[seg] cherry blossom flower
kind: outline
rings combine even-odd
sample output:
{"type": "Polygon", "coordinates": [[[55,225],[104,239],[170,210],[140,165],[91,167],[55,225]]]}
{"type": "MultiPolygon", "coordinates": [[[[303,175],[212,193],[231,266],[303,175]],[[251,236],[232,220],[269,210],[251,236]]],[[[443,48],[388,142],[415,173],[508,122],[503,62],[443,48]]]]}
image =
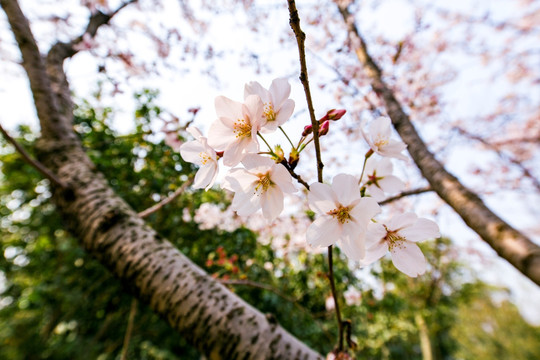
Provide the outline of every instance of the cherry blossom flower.
{"type": "Polygon", "coordinates": [[[394,267],[411,277],[415,277],[424,273],[427,265],[425,258],[416,242],[428,239],[440,237],[439,229],[436,223],[430,220],[423,218],[418,218],[416,214],[412,213],[406,213],[392,218],[387,225],[376,223],[370,224],[368,228],[366,257],[361,261],[362,265],[370,264],[383,256],[389,249],[394,267]]]}
{"type": "Polygon", "coordinates": [[[339,174],[334,177],[332,185],[317,183],[311,184],[308,195],[309,207],[319,216],[309,227],[306,234],[307,242],[312,246],[325,247],[337,243],[345,254],[353,260],[361,260],[365,254],[365,235],[369,221],[382,210],[373,198],[361,198],[357,178],[347,174],[339,174]]]}
{"type": "Polygon", "coordinates": [[[221,187],[235,192],[231,208],[236,211],[239,216],[248,216],[254,213],[259,209],[262,209],[263,216],[268,220],[272,221],[283,211],[284,193],[293,193],[297,191],[292,182],[292,177],[283,165],[275,163],[272,159],[254,154],[247,154],[242,161],[246,169],[240,168],[231,169],[225,178],[221,187]]]}
{"type": "Polygon", "coordinates": [[[387,158],[383,158],[379,160],[370,157],[367,161],[362,181],[366,189],[367,194],[374,198],[377,201],[381,201],[385,199],[385,193],[396,193],[402,190],[405,186],[402,180],[392,174],[393,166],[391,160],[387,158]]]}
{"type": "Polygon", "coordinates": [[[361,127],[361,131],[364,138],[369,145],[372,151],[382,156],[388,157],[392,157],[404,160],[408,160],[406,156],[401,153],[407,146],[403,142],[391,139],[390,140],[391,132],[391,124],[390,119],[383,117],[379,117],[370,124],[368,135],[364,131],[364,123],[361,127]]]}
{"type": "Polygon", "coordinates": [[[208,145],[207,138],[202,136],[201,132],[196,128],[191,126],[186,129],[191,135],[195,137],[195,141],[190,141],[185,143],[180,146],[180,154],[185,161],[199,165],[200,167],[195,176],[193,187],[198,189],[203,187],[207,190],[213,185],[218,173],[218,165],[216,151],[208,145]]]}
{"type": "Polygon", "coordinates": [[[274,131],[289,119],[293,112],[295,104],[293,100],[288,98],[290,94],[291,87],[286,78],[274,79],[268,91],[256,81],[250,82],[245,85],[244,96],[247,100],[247,96],[258,95],[264,104],[264,110],[262,115],[263,121],[261,132],[265,133],[274,131]]]}
{"type": "Polygon", "coordinates": [[[208,142],[214,149],[224,150],[223,162],[227,166],[235,166],[241,161],[245,154],[258,152],[259,146],[257,139],[257,132],[260,130],[263,111],[263,104],[259,96],[253,95],[246,97],[244,104],[232,100],[223,96],[216,97],[215,102],[216,111],[218,118],[211,126],[209,130],[208,142]]]}

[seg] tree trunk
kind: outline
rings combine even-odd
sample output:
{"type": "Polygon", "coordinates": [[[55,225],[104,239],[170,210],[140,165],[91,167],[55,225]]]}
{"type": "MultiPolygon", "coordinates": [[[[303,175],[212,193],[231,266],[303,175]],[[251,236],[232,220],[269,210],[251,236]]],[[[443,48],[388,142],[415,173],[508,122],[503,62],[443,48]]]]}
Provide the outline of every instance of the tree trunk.
{"type": "MultiPolygon", "coordinates": [[[[53,198],[66,223],[67,228],[80,240],[85,249],[107,267],[138,297],[163,317],[192,344],[211,359],[323,359],[319,355],[275,323],[269,322],[264,315],[235,295],[208,275],[146,224],[108,185],[103,175],[97,172],[71,129],[73,117],[69,88],[63,68],[64,59],[76,53],[73,46],[82,36],[69,43],[57,43],[48,54],[46,64],[37,47],[27,20],[15,0],[0,0],[23,56],[23,65],[29,78],[42,131],[42,135],[37,144],[38,157],[68,188],[53,187],[53,198]]],[[[99,24],[106,24],[111,17],[99,13],[91,18],[86,32],[93,36],[99,24]]]]}

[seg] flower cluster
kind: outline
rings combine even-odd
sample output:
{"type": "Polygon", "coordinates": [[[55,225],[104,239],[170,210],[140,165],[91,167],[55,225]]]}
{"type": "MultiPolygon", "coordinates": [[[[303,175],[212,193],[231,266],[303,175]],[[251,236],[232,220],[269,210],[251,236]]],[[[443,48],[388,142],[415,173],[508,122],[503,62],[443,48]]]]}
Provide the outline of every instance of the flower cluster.
{"type": "MultiPolygon", "coordinates": [[[[286,79],[275,79],[267,90],[255,81],[245,85],[243,102],[238,102],[223,96],[216,97],[215,104],[217,118],[210,127],[208,137],[204,137],[196,128],[191,127],[187,129],[195,139],[180,145],[180,153],[185,160],[200,166],[195,178],[193,187],[209,189],[214,183],[219,169],[218,160],[223,158],[223,165],[230,167],[220,186],[234,193],[231,207],[239,216],[248,217],[261,209],[263,217],[269,221],[275,220],[281,213],[284,207],[284,195],[296,192],[292,175],[299,178],[294,171],[301,153],[314,138],[313,127],[318,128],[317,136],[325,136],[329,131],[331,121],[336,121],[345,115],[345,110],[333,109],[329,111],[314,124],[306,125],[296,146],[281,126],[293,115],[294,101],[289,98],[291,88],[286,79]],[[277,130],[281,130],[292,147],[287,160],[280,144],[272,148],[263,136],[277,130]],[[266,148],[262,150],[259,140],[263,141],[266,148]]],[[[426,270],[426,260],[415,242],[439,236],[438,227],[433,221],[419,218],[411,213],[396,216],[388,222],[379,222],[374,219],[382,211],[378,203],[387,195],[401,191],[405,185],[398,177],[392,175],[393,167],[390,158],[408,160],[402,152],[407,146],[400,141],[391,139],[391,124],[389,119],[381,117],[372,121],[367,132],[362,125],[362,134],[370,148],[366,155],[361,175],[338,174],[334,177],[331,185],[317,182],[309,185],[299,180],[308,190],[308,203],[316,218],[306,231],[307,243],[314,247],[326,247],[336,244],[350,259],[365,265],[372,263],[389,251],[395,267],[410,276],[417,276],[426,270]],[[373,158],[374,153],[381,159],[373,158]]]]}

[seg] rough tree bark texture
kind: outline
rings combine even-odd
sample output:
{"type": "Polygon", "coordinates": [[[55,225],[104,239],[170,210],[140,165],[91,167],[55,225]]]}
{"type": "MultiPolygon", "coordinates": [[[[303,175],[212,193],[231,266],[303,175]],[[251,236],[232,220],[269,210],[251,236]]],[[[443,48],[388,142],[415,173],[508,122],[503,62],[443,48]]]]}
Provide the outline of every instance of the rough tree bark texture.
{"type": "MultiPolygon", "coordinates": [[[[267,320],[265,316],[210,277],[152,229],[120,198],[109,187],[106,180],[95,168],[84,152],[72,129],[72,104],[63,67],[64,60],[77,52],[73,46],[81,37],[70,43],[59,43],[53,46],[46,59],[41,56],[26,19],[15,0],[0,0],[23,56],[23,65],[29,78],[42,131],[37,150],[40,160],[56,174],[69,188],[54,188],[54,199],[67,224],[68,229],[81,241],[85,248],[114,273],[137,297],[146,302],[161,315],[192,344],[212,359],[322,359],[322,357],[276,324],[267,320]]],[[[99,26],[107,23],[111,17],[98,14],[92,17],[87,32],[93,36],[99,26]]]]}
{"type": "Polygon", "coordinates": [[[369,54],[366,43],[361,36],[355,24],[354,17],[348,10],[346,2],[335,0],[346,25],[352,47],[370,79],[372,88],[383,101],[387,112],[394,126],[404,142],[408,145],[408,151],[418,167],[433,189],[440,197],[456,211],[469,227],[473,230],[501,256],[538,285],[540,285],[540,247],[518,231],[505,222],[490,210],[477,195],[462,185],[456,177],[449,173],[427,148],[412,124],[409,117],[405,112],[391,90],[382,79],[382,72],[369,54]]]}

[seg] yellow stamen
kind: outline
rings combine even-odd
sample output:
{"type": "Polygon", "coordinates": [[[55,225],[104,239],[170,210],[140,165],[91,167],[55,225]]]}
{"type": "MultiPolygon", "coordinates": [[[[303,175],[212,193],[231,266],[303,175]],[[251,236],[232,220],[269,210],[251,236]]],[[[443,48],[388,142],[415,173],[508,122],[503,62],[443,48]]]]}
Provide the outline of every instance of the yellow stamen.
{"type": "Polygon", "coordinates": [[[251,137],[251,133],[252,127],[250,122],[245,120],[246,119],[238,119],[234,122],[233,127],[233,131],[236,135],[236,138],[251,137]]]}
{"type": "Polygon", "coordinates": [[[255,193],[261,194],[267,191],[269,187],[273,185],[274,184],[271,179],[270,176],[269,172],[268,172],[264,174],[258,174],[259,180],[255,188],[255,193]]]}
{"type": "Polygon", "coordinates": [[[397,233],[397,231],[390,231],[385,227],[386,231],[387,229],[387,234],[384,239],[385,240],[387,241],[389,250],[391,250],[396,247],[401,248],[403,248],[403,245],[406,240],[407,239],[397,233]]]}
{"type": "Polygon", "coordinates": [[[211,158],[207,153],[201,152],[200,151],[199,156],[200,156],[202,165],[206,165],[211,159],[211,158]]]}
{"type": "Polygon", "coordinates": [[[344,207],[340,205],[338,208],[331,210],[326,214],[331,215],[336,218],[342,224],[346,223],[347,221],[348,223],[351,218],[351,217],[349,213],[350,209],[349,207],[344,207]]]}
{"type": "Polygon", "coordinates": [[[276,120],[276,114],[274,110],[273,105],[270,103],[265,103],[264,106],[264,110],[263,115],[268,122],[271,122],[276,120]]]}

